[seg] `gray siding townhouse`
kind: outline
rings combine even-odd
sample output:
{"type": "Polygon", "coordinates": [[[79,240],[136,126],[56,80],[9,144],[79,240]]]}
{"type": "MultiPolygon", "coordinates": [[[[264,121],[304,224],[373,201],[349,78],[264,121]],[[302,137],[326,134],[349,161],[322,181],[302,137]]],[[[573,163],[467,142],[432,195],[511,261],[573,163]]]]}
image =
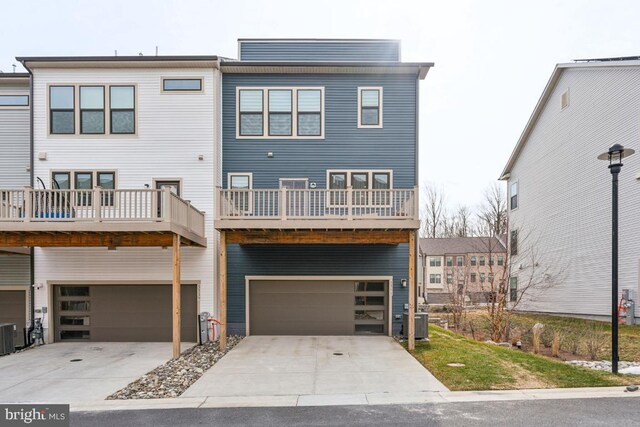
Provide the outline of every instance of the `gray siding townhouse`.
{"type": "MultiPolygon", "coordinates": [[[[30,185],[30,94],[29,73],[0,73],[0,188],[20,189],[30,185]]],[[[0,247],[0,323],[16,323],[16,345],[20,346],[24,344],[24,330],[30,323],[31,314],[29,309],[31,274],[31,258],[29,249],[21,247],[0,247]]],[[[6,204],[6,197],[0,193],[0,211],[4,209],[6,204]]]]}
{"type": "Polygon", "coordinates": [[[418,108],[419,83],[433,64],[400,62],[400,42],[391,40],[239,40],[239,60],[222,60],[222,171],[216,203],[215,227],[220,231],[220,279],[223,316],[230,332],[250,335],[318,335],[391,334],[400,332],[403,312],[415,310],[415,293],[416,249],[416,231],[419,225],[417,192],[418,108]]]}
{"type": "MultiPolygon", "coordinates": [[[[640,152],[640,57],[626,58],[594,59],[561,64],[556,66],[502,174],[502,179],[508,183],[509,199],[509,214],[512,260],[519,267],[511,279],[511,286],[526,283],[527,279],[520,273],[526,271],[532,251],[539,255],[537,272],[549,270],[552,284],[519,307],[534,311],[594,317],[609,318],[611,311],[611,178],[607,162],[597,160],[597,156],[616,143],[640,152]],[[519,242],[513,245],[513,236],[519,242]]],[[[636,303],[640,297],[640,215],[640,153],[625,159],[619,179],[620,202],[619,213],[619,289],[629,291],[636,303]]],[[[640,315],[637,307],[635,317],[640,315]]]]}

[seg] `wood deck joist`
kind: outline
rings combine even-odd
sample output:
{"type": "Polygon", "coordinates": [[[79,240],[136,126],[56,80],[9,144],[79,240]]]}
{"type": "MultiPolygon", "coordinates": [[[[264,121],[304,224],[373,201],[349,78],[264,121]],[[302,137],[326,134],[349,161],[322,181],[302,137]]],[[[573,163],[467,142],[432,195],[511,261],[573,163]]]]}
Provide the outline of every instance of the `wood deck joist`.
{"type": "MultiPolygon", "coordinates": [[[[173,245],[173,232],[158,232],[154,233],[144,232],[79,232],[75,233],[43,231],[33,232],[10,232],[0,231],[0,248],[5,247],[152,247],[156,246],[163,247],[169,247],[173,245]]],[[[181,244],[187,246],[193,246],[198,244],[181,236],[181,244]]]]}
{"type": "Polygon", "coordinates": [[[395,245],[409,242],[409,234],[413,231],[405,230],[393,230],[391,231],[379,230],[372,231],[368,230],[356,230],[348,231],[328,230],[324,231],[320,230],[309,231],[287,230],[288,231],[274,230],[265,231],[261,230],[242,231],[238,230],[225,231],[227,243],[248,244],[388,244],[395,245]]]}

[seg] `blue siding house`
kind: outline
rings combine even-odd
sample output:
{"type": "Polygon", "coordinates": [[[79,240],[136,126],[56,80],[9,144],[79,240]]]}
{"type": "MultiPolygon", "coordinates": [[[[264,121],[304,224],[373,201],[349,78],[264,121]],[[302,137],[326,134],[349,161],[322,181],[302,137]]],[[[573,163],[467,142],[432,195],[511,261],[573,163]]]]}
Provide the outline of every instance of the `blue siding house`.
{"type": "Polygon", "coordinates": [[[419,81],[425,78],[432,63],[405,63],[400,60],[400,42],[393,40],[243,40],[239,41],[239,60],[222,60],[222,165],[221,188],[217,189],[215,224],[221,237],[220,266],[221,318],[229,332],[251,335],[316,335],[399,334],[404,311],[415,311],[415,235],[419,226],[417,181],[418,117],[419,81]]]}

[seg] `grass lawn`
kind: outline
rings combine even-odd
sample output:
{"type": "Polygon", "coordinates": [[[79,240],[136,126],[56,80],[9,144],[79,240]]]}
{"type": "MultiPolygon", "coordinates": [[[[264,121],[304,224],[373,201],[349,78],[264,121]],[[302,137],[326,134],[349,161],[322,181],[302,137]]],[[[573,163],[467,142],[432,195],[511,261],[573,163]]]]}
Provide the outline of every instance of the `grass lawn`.
{"type": "Polygon", "coordinates": [[[429,325],[430,342],[416,342],[416,348],[411,354],[427,368],[446,386],[452,390],[499,390],[503,389],[589,387],[608,386],[631,384],[638,380],[637,376],[619,376],[578,367],[574,367],[557,360],[495,345],[475,341],[433,325],[429,325]],[[463,363],[465,367],[449,367],[448,363],[463,363]]]}

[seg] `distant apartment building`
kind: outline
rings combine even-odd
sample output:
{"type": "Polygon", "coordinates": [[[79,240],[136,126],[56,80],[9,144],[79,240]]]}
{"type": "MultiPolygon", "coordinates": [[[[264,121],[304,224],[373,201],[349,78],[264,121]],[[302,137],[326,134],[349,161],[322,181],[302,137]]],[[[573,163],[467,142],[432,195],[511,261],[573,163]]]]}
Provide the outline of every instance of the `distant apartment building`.
{"type": "Polygon", "coordinates": [[[505,270],[507,261],[505,244],[500,239],[493,237],[455,237],[453,238],[426,238],[420,239],[420,259],[423,287],[419,291],[428,304],[447,304],[451,301],[452,293],[463,294],[466,301],[470,304],[483,304],[491,297],[491,284],[498,280],[505,280],[505,270]]]}
{"type": "MultiPolygon", "coordinates": [[[[607,163],[596,158],[615,143],[640,151],[640,57],[596,59],[559,64],[555,68],[500,177],[508,184],[509,205],[508,210],[511,245],[516,254],[513,259],[518,268],[513,271],[513,281],[527,281],[521,272],[526,272],[532,250],[539,254],[538,271],[549,270],[549,287],[520,305],[520,309],[561,314],[606,317],[611,313],[611,177],[607,163]],[[529,243],[524,241],[525,234],[529,236],[529,243]]],[[[623,160],[624,165],[619,178],[619,291],[628,290],[635,301],[639,300],[640,282],[640,152],[623,160]]]]}

